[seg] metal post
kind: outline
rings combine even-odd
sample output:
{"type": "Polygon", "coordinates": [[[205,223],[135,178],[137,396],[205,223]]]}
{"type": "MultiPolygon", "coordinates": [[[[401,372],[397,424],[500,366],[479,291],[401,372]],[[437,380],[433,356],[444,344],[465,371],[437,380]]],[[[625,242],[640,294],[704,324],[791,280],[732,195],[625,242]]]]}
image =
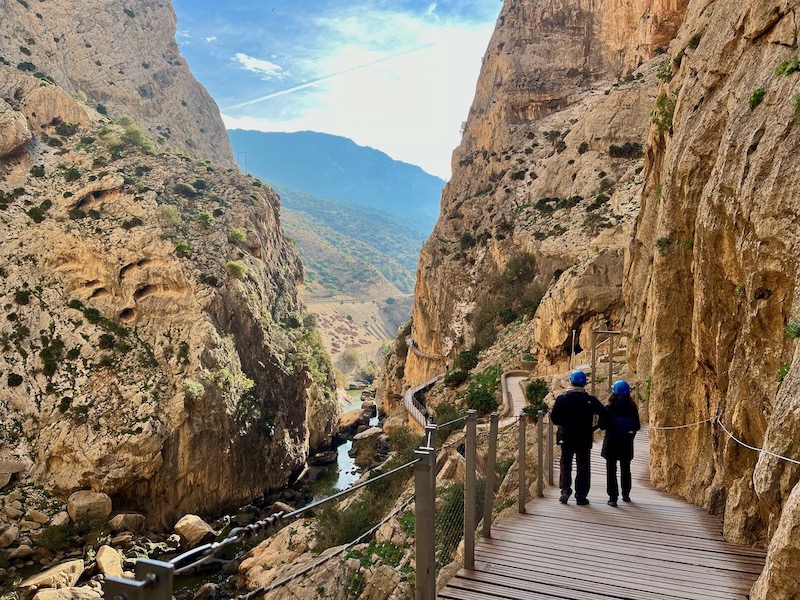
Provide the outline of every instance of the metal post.
{"type": "Polygon", "coordinates": [[[526,438],[526,426],[527,416],[523,411],[519,417],[519,441],[518,472],[519,476],[518,497],[519,513],[523,515],[526,511],[525,507],[526,499],[526,477],[525,472],[526,438]]]}
{"type": "Polygon", "coordinates": [[[415,466],[415,533],[416,555],[416,573],[415,600],[434,600],[436,592],[435,550],[434,541],[435,507],[435,491],[430,484],[431,480],[430,471],[436,469],[431,448],[423,447],[415,452],[415,458],[419,459],[415,466]]]}
{"type": "Polygon", "coordinates": [[[537,497],[543,497],[544,483],[543,469],[544,457],[543,428],[544,412],[540,410],[537,415],[537,497]]]}
{"type": "Polygon", "coordinates": [[[569,364],[569,369],[571,370],[573,366],[573,362],[575,353],[575,341],[576,331],[574,328],[572,331],[572,339],[571,352],[569,364]]]}
{"type": "Polygon", "coordinates": [[[135,580],[120,578],[112,576],[107,576],[104,582],[103,588],[106,598],[113,599],[120,598],[130,600],[169,600],[173,595],[173,588],[174,566],[169,563],[146,559],[138,559],[135,566],[135,580]]]}
{"type": "Polygon", "coordinates": [[[437,457],[437,441],[438,427],[435,423],[426,425],[425,429],[426,429],[428,440],[429,440],[427,445],[430,449],[433,456],[433,468],[431,471],[431,485],[434,492],[436,488],[436,480],[438,468],[437,457]]]}
{"type": "Polygon", "coordinates": [[[614,347],[614,335],[610,333],[609,340],[609,360],[608,383],[608,391],[610,395],[612,388],[613,377],[614,347]]]}
{"type": "Polygon", "coordinates": [[[474,568],[474,553],[476,522],[476,494],[477,490],[476,479],[476,420],[477,414],[475,410],[469,410],[466,420],[466,441],[465,452],[466,464],[464,514],[464,568],[470,570],[474,568]]]}
{"type": "Polygon", "coordinates": [[[554,445],[555,441],[554,436],[554,425],[549,414],[548,417],[548,430],[546,452],[546,462],[548,466],[548,485],[553,486],[554,484],[554,445]]]}
{"type": "Polygon", "coordinates": [[[597,330],[593,328],[591,335],[591,379],[592,377],[591,386],[591,395],[594,396],[596,395],[596,378],[597,374],[596,367],[597,341],[597,330]]]}
{"type": "Polygon", "coordinates": [[[487,462],[486,486],[485,491],[483,517],[483,537],[487,538],[491,538],[491,530],[496,470],[497,441],[499,422],[499,413],[493,412],[490,417],[489,444],[487,462]]]}

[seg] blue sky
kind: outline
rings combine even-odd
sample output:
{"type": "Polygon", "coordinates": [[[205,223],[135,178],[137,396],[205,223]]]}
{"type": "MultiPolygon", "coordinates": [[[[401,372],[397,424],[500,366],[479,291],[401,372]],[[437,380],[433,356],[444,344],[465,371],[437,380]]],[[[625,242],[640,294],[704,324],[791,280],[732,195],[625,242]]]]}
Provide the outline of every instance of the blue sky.
{"type": "Polygon", "coordinates": [[[450,157],[460,138],[459,130],[471,104],[482,58],[502,4],[501,0],[287,0],[222,2],[207,0],[172,0],[178,16],[177,41],[194,74],[216,99],[228,128],[286,131],[314,130],[348,137],[360,144],[378,148],[394,158],[417,165],[445,179],[450,177],[450,157]]]}

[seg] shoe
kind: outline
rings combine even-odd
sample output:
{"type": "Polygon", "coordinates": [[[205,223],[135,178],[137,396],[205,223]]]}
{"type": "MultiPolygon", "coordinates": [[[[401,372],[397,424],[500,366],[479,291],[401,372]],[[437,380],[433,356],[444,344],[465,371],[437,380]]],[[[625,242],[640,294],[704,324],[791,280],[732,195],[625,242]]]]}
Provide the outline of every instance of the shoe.
{"type": "Polygon", "coordinates": [[[631,502],[631,500],[630,496],[623,496],[622,499],[625,502],[631,502]]]}
{"type": "Polygon", "coordinates": [[[616,500],[611,499],[606,503],[610,506],[613,507],[617,507],[618,505],[616,500]]]}
{"type": "Polygon", "coordinates": [[[570,496],[570,494],[562,493],[559,498],[559,502],[563,504],[567,504],[570,496]]]}
{"type": "Polygon", "coordinates": [[[582,506],[589,505],[590,503],[588,499],[580,499],[576,500],[576,502],[577,505],[582,506]]]}

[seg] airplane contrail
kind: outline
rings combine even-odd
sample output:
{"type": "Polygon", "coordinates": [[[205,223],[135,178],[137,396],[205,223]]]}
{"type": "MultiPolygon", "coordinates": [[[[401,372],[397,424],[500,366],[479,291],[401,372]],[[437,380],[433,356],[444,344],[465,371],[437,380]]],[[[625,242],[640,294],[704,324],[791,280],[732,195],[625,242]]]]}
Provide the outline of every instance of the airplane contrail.
{"type": "Polygon", "coordinates": [[[421,51],[434,46],[434,42],[419,47],[397,53],[340,71],[319,78],[293,87],[224,108],[223,110],[232,110],[241,108],[255,104],[314,86],[321,82],[358,70],[379,64],[406,55],[421,51]]]}

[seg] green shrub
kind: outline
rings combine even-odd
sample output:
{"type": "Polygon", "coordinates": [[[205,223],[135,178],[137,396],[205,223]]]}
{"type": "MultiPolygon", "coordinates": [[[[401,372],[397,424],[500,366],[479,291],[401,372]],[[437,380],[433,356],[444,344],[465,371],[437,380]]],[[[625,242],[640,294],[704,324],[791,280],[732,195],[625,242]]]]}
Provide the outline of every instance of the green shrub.
{"type": "Polygon", "coordinates": [[[78,125],[74,124],[64,123],[62,122],[57,125],[55,129],[56,133],[64,137],[70,137],[76,134],[78,130],[78,125]]]}
{"type": "Polygon", "coordinates": [[[469,377],[469,372],[462,370],[451,370],[444,375],[443,382],[445,386],[453,388],[457,387],[466,381],[469,377]]]}
{"type": "Polygon", "coordinates": [[[537,416],[539,411],[547,413],[549,409],[544,400],[549,392],[549,388],[547,382],[540,378],[529,381],[525,387],[525,394],[527,405],[523,410],[528,415],[537,416]]]}
{"type": "Polygon", "coordinates": [[[134,217],[130,219],[123,221],[122,226],[123,229],[129,230],[137,226],[143,225],[143,220],[138,217],[134,217]]]}
{"type": "Polygon", "coordinates": [[[784,327],[784,336],[790,339],[795,339],[800,338],[800,322],[796,321],[792,321],[784,327]]]}
{"type": "Polygon", "coordinates": [[[751,110],[753,110],[759,105],[763,102],[766,92],[765,88],[761,87],[754,90],[748,100],[748,105],[751,110]]]}
{"type": "Polygon", "coordinates": [[[209,229],[213,227],[215,220],[213,216],[210,212],[206,211],[202,211],[196,215],[196,220],[203,228],[209,229]]]}
{"type": "Polygon", "coordinates": [[[196,189],[191,185],[183,182],[179,182],[175,184],[173,190],[174,192],[187,198],[194,198],[198,193],[196,189]]]}
{"type": "Polygon", "coordinates": [[[112,334],[104,333],[99,338],[99,348],[104,349],[110,349],[114,347],[115,342],[115,338],[112,334]]]}
{"type": "Polygon", "coordinates": [[[180,257],[189,258],[192,254],[192,250],[191,245],[185,242],[180,242],[176,244],[176,252],[180,257]]]}
{"type": "Polygon", "coordinates": [[[668,83],[672,80],[673,74],[672,69],[672,65],[670,60],[664,60],[659,66],[657,70],[657,78],[664,82],[668,83]]]}
{"type": "Polygon", "coordinates": [[[108,114],[107,109],[103,104],[97,104],[96,109],[97,112],[102,115],[106,115],[108,114]]]}
{"type": "Polygon", "coordinates": [[[247,232],[243,229],[231,227],[228,232],[228,240],[233,243],[238,243],[247,241],[247,232]]]}
{"type": "Polygon", "coordinates": [[[220,287],[221,284],[218,278],[212,274],[206,272],[202,272],[199,277],[200,282],[213,287],[220,287]]]}
{"type": "Polygon", "coordinates": [[[72,182],[78,180],[80,177],[80,172],[76,167],[71,167],[63,173],[64,179],[68,182],[72,182]]]}
{"type": "Polygon", "coordinates": [[[156,210],[157,217],[162,226],[176,226],[180,224],[181,220],[180,212],[176,206],[167,204],[163,204],[158,206],[156,210]]]}
{"type": "Polygon", "coordinates": [[[30,174],[34,177],[36,177],[40,178],[45,176],[45,169],[44,165],[39,165],[35,166],[30,169],[30,174]]]}
{"type": "Polygon", "coordinates": [[[775,75],[778,76],[788,76],[791,74],[800,70],[800,58],[796,56],[788,60],[784,61],[776,68],[775,75]]]}
{"type": "Polygon", "coordinates": [[[37,70],[36,66],[32,63],[27,61],[24,61],[17,64],[17,69],[22,70],[20,71],[32,73],[37,70]]]}
{"type": "Polygon", "coordinates": [[[460,246],[462,250],[467,250],[465,249],[471,248],[475,246],[477,242],[476,238],[469,232],[464,232],[460,238],[460,246]]]}
{"type": "Polygon", "coordinates": [[[791,365],[792,364],[788,363],[783,365],[778,369],[777,374],[777,380],[779,384],[783,382],[786,376],[791,369],[791,365]]]}
{"type": "Polygon", "coordinates": [[[633,142],[625,142],[623,145],[619,146],[612,144],[609,148],[609,155],[613,158],[637,159],[644,157],[642,144],[633,142]]]}
{"type": "Polygon", "coordinates": [[[124,154],[126,150],[138,150],[145,154],[150,154],[154,153],[156,148],[154,143],[149,138],[145,132],[128,117],[125,117],[119,120],[119,124],[123,126],[124,130],[117,142],[111,145],[112,156],[118,158],[124,154]]]}
{"type": "Polygon", "coordinates": [[[474,347],[470,349],[462,351],[458,354],[454,362],[454,370],[470,371],[477,366],[479,359],[479,353],[478,349],[474,347]]]}
{"type": "Polygon", "coordinates": [[[30,290],[17,290],[14,295],[14,300],[16,304],[21,305],[25,305],[29,304],[30,297],[32,293],[30,290]]]}
{"type": "Polygon", "coordinates": [[[195,400],[202,397],[205,392],[204,386],[199,382],[195,380],[191,379],[185,379],[183,382],[183,390],[186,397],[191,400],[195,400]]]}
{"type": "Polygon", "coordinates": [[[661,94],[656,101],[656,108],[652,115],[652,121],[659,132],[668,132],[671,136],[675,109],[680,87],[671,94],[661,94]]]}
{"type": "Polygon", "coordinates": [[[664,236],[658,238],[655,242],[655,246],[658,252],[661,256],[665,256],[669,247],[671,243],[671,238],[664,236]]]}
{"type": "MultiPolygon", "coordinates": [[[[464,413],[455,406],[455,404],[448,402],[442,402],[435,409],[436,422],[443,424],[452,421],[461,417],[464,413]]],[[[459,421],[445,427],[439,427],[437,430],[437,440],[440,445],[446,440],[453,431],[460,430],[464,425],[463,421],[459,421]]]]}
{"type": "Polygon", "coordinates": [[[7,383],[8,387],[16,387],[22,384],[23,380],[23,377],[15,373],[9,373],[7,377],[7,383]]]}
{"type": "Polygon", "coordinates": [[[197,190],[204,190],[208,189],[209,186],[207,182],[203,179],[197,178],[192,184],[193,187],[197,190]]]}
{"type": "Polygon", "coordinates": [[[75,530],[72,524],[58,526],[48,526],[43,529],[36,538],[36,546],[45,548],[51,551],[57,551],[65,549],[70,545],[70,540],[75,534],[75,530]]]}
{"type": "Polygon", "coordinates": [[[690,49],[694,50],[698,47],[703,35],[704,31],[695,32],[690,38],[687,45],[690,49]]]}
{"type": "Polygon", "coordinates": [[[229,260],[225,266],[226,270],[231,277],[239,279],[243,279],[246,274],[246,267],[241,261],[229,260]]]}

